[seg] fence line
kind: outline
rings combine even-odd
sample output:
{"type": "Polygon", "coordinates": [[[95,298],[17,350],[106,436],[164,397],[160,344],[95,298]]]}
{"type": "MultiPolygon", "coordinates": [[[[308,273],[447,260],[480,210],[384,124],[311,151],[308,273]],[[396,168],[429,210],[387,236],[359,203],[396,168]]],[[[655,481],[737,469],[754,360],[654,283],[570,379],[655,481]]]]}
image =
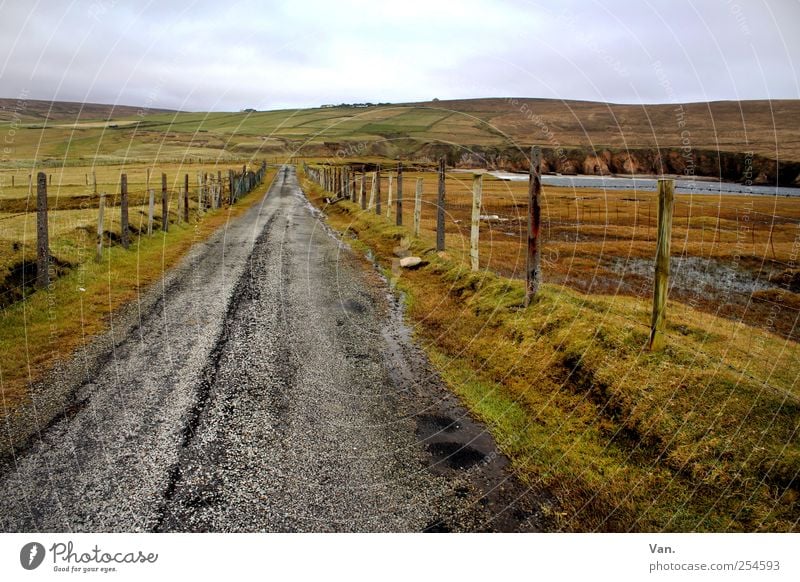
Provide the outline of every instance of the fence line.
{"type": "MultiPolygon", "coordinates": [[[[36,262],[37,272],[35,284],[37,288],[47,287],[51,282],[51,258],[47,192],[49,179],[46,173],[40,171],[37,175],[36,219],[37,223],[37,257],[36,262]]],[[[171,222],[169,205],[171,196],[177,196],[177,214],[172,222],[181,222],[181,216],[186,223],[190,220],[189,203],[189,176],[185,173],[183,190],[167,188],[167,174],[162,172],[161,183],[161,200],[162,204],[161,231],[167,233],[171,222]]],[[[264,182],[267,166],[264,161],[256,171],[249,171],[245,166],[240,173],[229,171],[230,195],[228,199],[232,204],[264,182]]],[[[130,244],[129,213],[131,198],[137,192],[131,192],[128,186],[128,177],[126,173],[121,173],[119,182],[120,234],[119,242],[123,248],[128,249],[130,244]]],[[[108,204],[109,195],[104,191],[98,195],[95,261],[102,261],[104,248],[113,246],[113,239],[109,237],[107,246],[105,242],[106,235],[107,207],[114,208],[114,204],[108,204]]],[[[150,171],[148,167],[146,174],[146,201],[148,205],[147,220],[147,234],[152,236],[154,225],[155,191],[149,187],[150,171]]],[[[221,171],[218,171],[214,185],[214,195],[218,207],[223,201],[224,184],[221,171]]],[[[198,191],[198,220],[202,214],[202,186],[198,191]]],[[[95,194],[98,188],[96,174],[92,172],[91,188],[95,194]]]]}
{"type": "MultiPolygon", "coordinates": [[[[445,174],[444,160],[439,160],[434,170],[433,164],[400,163],[383,177],[384,186],[391,183],[392,200],[397,206],[394,221],[402,226],[403,214],[400,176],[417,169],[410,234],[418,237],[423,229],[435,235],[437,250],[460,251],[467,255],[470,269],[491,259],[499,273],[521,274],[519,260],[525,257],[526,281],[541,275],[542,268],[551,272],[554,282],[563,281],[585,291],[631,294],[638,297],[655,293],[658,287],[695,307],[695,286],[703,281],[689,272],[679,272],[677,280],[657,278],[654,260],[657,248],[663,247],[665,232],[658,205],[658,193],[594,192],[563,194],[560,188],[546,196],[539,180],[537,197],[529,175],[527,196],[515,194],[525,183],[483,179],[480,201],[476,204],[475,176],[465,172],[463,183],[452,187],[460,174],[445,174]],[[565,243],[587,244],[588,253],[599,253],[597,266],[588,278],[580,266],[573,275],[572,262],[586,262],[586,255],[557,256],[565,243]],[[534,264],[525,250],[526,231],[536,241],[540,259],[539,273],[527,267],[534,264]],[[464,237],[465,225],[469,224],[469,241],[455,248],[449,239],[456,231],[464,237]],[[435,172],[432,195],[427,177],[435,172]],[[538,217],[534,210],[533,198],[539,201],[538,217]],[[484,245],[491,245],[491,253],[481,252],[484,245]],[[467,200],[469,178],[474,185],[467,200]],[[492,233],[485,241],[481,229],[492,233]]],[[[673,200],[673,209],[668,231],[675,248],[665,255],[673,261],[696,257],[704,261],[717,261],[723,269],[729,252],[741,257],[772,258],[763,279],[744,271],[743,279],[729,288],[720,287],[715,291],[744,306],[762,300],[762,295],[752,296],[753,290],[774,288],[777,284],[765,278],[776,269],[793,267],[785,258],[789,235],[796,238],[791,227],[800,221],[782,199],[775,202],[775,210],[771,215],[762,198],[747,199],[745,208],[741,199],[699,200],[694,196],[673,200]]],[[[338,163],[305,163],[301,166],[309,179],[335,195],[333,201],[352,200],[364,210],[375,211],[378,201],[377,163],[362,162],[338,163]],[[352,176],[354,195],[325,187],[338,172],[352,176]],[[368,178],[371,182],[369,202],[365,192],[368,178]]],[[[685,263],[689,270],[711,269],[704,275],[712,281],[720,277],[711,263],[685,263]]],[[[747,314],[758,325],[757,313],[748,307],[747,314]]],[[[706,301],[709,294],[702,292],[697,300],[706,301]]],[[[386,219],[391,220],[391,210],[387,208],[386,219]]]]}

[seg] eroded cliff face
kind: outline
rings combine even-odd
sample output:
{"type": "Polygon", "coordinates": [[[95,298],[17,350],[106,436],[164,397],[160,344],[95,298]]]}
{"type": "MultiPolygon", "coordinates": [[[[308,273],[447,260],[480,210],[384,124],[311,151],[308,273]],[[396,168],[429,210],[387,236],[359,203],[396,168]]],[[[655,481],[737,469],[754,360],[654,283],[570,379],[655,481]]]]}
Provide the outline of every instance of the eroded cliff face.
{"type": "MultiPolygon", "coordinates": [[[[675,174],[685,176],[714,177],[722,180],[763,185],[800,186],[800,162],[779,162],[762,156],[741,152],[728,152],[724,151],[641,148],[624,150],[576,148],[546,148],[542,149],[542,171],[571,175],[675,174]]],[[[302,155],[328,158],[332,161],[368,157],[380,157],[434,164],[444,156],[449,166],[463,168],[491,168],[510,171],[527,172],[529,166],[528,151],[513,147],[460,146],[445,144],[422,144],[409,139],[402,140],[350,143],[328,143],[302,146],[302,155]]]]}
{"type": "MultiPolygon", "coordinates": [[[[621,174],[674,174],[687,176],[714,177],[737,182],[749,182],[760,185],[800,186],[800,162],[783,162],[779,165],[775,160],[747,153],[723,152],[700,150],[685,151],[680,149],[633,149],[625,151],[612,151],[608,149],[597,151],[578,149],[559,150],[543,148],[542,171],[566,174],[606,175],[621,174]]],[[[453,152],[447,152],[448,162],[458,167],[495,167],[502,170],[515,171],[528,171],[527,153],[516,149],[506,150],[472,148],[453,152]]]]}

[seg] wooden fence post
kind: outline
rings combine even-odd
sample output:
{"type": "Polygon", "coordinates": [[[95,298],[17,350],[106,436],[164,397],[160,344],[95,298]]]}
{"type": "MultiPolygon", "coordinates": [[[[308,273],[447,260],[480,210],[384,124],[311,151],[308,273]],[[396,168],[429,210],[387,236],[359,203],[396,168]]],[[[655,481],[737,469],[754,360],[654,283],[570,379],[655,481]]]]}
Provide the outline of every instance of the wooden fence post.
{"type": "Polygon", "coordinates": [[[387,205],[386,219],[392,218],[391,217],[393,197],[393,176],[390,174],[388,177],[388,182],[387,205]]]}
{"type": "Polygon", "coordinates": [[[371,182],[370,187],[370,197],[369,202],[367,206],[367,210],[372,210],[374,207],[375,198],[376,194],[375,189],[376,187],[375,172],[371,172],[370,175],[371,182]]]}
{"type": "Polygon", "coordinates": [[[360,201],[362,210],[366,210],[367,206],[366,189],[365,183],[366,181],[366,174],[362,171],[359,177],[360,201]]]}
{"type": "Polygon", "coordinates": [[[230,199],[231,206],[236,200],[235,196],[234,183],[234,173],[232,169],[229,169],[228,174],[229,187],[230,199]]]}
{"type": "Polygon", "coordinates": [[[396,226],[402,226],[402,212],[403,190],[403,168],[402,163],[398,163],[397,173],[396,216],[396,226]]]}
{"type": "Polygon", "coordinates": [[[381,215],[381,184],[380,165],[378,165],[375,174],[375,191],[376,195],[375,202],[375,211],[376,215],[381,215]]]}
{"type": "Polygon", "coordinates": [[[471,267],[472,271],[479,271],[479,239],[480,215],[482,192],[482,174],[476,174],[473,178],[473,193],[471,223],[470,251],[471,267]]]}
{"type": "Polygon", "coordinates": [[[540,233],[541,211],[540,201],[541,189],[541,177],[540,172],[541,152],[539,147],[533,146],[531,150],[531,157],[529,173],[529,196],[526,271],[526,292],[524,304],[527,307],[537,292],[541,281],[540,261],[541,257],[541,251],[539,237],[540,233]]]}
{"type": "Polygon", "coordinates": [[[93,173],[93,192],[96,196],[97,194],[97,182],[96,173],[93,169],[92,175],[93,173]]]}
{"type": "Polygon", "coordinates": [[[202,173],[198,171],[197,176],[197,210],[198,216],[201,216],[203,211],[203,204],[202,181],[202,173]]]}
{"type": "Polygon", "coordinates": [[[101,263],[102,259],[103,234],[104,230],[104,218],[105,198],[105,194],[100,194],[97,230],[97,246],[96,261],[101,263]]]}
{"type": "Polygon", "coordinates": [[[439,160],[438,175],[437,213],[437,223],[436,246],[437,251],[444,251],[445,249],[445,198],[445,160],[443,158],[439,160]]]}
{"type": "Polygon", "coordinates": [[[652,351],[661,350],[665,344],[665,333],[666,323],[665,310],[668,290],[671,233],[674,198],[674,179],[658,179],[658,211],[657,240],[655,264],[655,276],[653,296],[653,310],[651,324],[651,331],[648,349],[652,351]]]}
{"type": "Polygon", "coordinates": [[[129,247],[129,224],[128,201],[128,192],[127,175],[123,173],[121,176],[121,197],[120,201],[121,213],[121,241],[123,248],[128,249],[129,247]]]}
{"type": "Polygon", "coordinates": [[[47,187],[46,176],[42,171],[37,174],[37,269],[36,286],[40,288],[46,287],[50,284],[49,271],[49,238],[47,194],[47,187]]]}
{"type": "Polygon", "coordinates": [[[148,216],[148,235],[153,235],[154,217],[154,209],[155,197],[153,189],[149,189],[148,192],[149,197],[148,216]]]}
{"type": "Polygon", "coordinates": [[[162,173],[162,229],[165,234],[168,230],[169,219],[168,212],[168,204],[167,181],[167,177],[165,173],[162,173]]]}
{"type": "Polygon", "coordinates": [[[421,213],[423,189],[424,181],[422,177],[418,177],[416,181],[415,200],[414,210],[413,227],[414,236],[418,237],[420,233],[421,213]]]}
{"type": "Polygon", "coordinates": [[[183,207],[184,221],[188,223],[189,221],[189,176],[186,172],[184,182],[184,191],[183,196],[184,202],[183,207]]]}

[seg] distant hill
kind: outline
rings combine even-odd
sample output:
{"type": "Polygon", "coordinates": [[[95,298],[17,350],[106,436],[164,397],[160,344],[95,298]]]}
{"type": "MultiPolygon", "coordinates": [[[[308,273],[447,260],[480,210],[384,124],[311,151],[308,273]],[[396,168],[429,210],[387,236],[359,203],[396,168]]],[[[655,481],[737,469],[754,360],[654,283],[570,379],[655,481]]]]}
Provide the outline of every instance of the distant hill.
{"type": "Polygon", "coordinates": [[[146,115],[175,112],[168,109],[146,109],[134,106],[70,102],[60,101],[26,100],[0,98],[0,121],[9,121],[17,117],[23,121],[70,121],[74,122],[86,120],[106,120],[114,118],[127,118],[139,116],[141,111],[146,115]]]}
{"type": "MultiPolygon", "coordinates": [[[[512,170],[525,170],[531,144],[543,147],[545,170],[567,174],[681,174],[718,177],[738,181],[751,179],[758,184],[800,185],[800,100],[723,101],[703,103],[640,105],[530,98],[487,98],[394,104],[353,104],[289,110],[225,112],[184,112],[150,109],[143,118],[138,107],[34,101],[25,102],[23,120],[49,120],[43,135],[23,137],[18,131],[14,164],[34,159],[61,164],[64,159],[92,157],[110,163],[123,159],[152,160],[154,155],[165,159],[274,157],[373,158],[431,161],[444,156],[451,165],[466,167],[492,166],[512,170]],[[112,124],[91,121],[120,120],[112,124]]],[[[18,104],[15,100],[2,99],[0,121],[11,119],[18,104]]]]}
{"type": "Polygon", "coordinates": [[[784,158],[800,161],[800,100],[777,100],[723,101],[679,104],[659,104],[637,105],[531,98],[490,98],[423,102],[408,104],[417,107],[436,108],[472,115],[487,122],[494,129],[521,143],[559,144],[564,147],[578,146],[622,148],[661,147],[691,147],[695,149],[719,149],[727,151],[752,151],[774,157],[780,152],[784,158]]]}

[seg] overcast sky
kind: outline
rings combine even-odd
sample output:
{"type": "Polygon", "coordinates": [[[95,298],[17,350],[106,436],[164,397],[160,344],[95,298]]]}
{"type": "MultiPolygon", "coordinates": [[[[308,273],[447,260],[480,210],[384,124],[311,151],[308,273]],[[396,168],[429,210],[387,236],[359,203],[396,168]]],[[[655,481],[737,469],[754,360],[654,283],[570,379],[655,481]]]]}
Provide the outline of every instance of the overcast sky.
{"type": "Polygon", "coordinates": [[[547,97],[631,103],[676,102],[723,99],[800,98],[800,0],[573,0],[569,1],[483,0],[404,0],[399,2],[315,0],[192,2],[99,0],[87,1],[28,0],[0,2],[0,97],[115,103],[195,110],[275,109],[345,102],[393,102],[498,96],[547,97]]]}

